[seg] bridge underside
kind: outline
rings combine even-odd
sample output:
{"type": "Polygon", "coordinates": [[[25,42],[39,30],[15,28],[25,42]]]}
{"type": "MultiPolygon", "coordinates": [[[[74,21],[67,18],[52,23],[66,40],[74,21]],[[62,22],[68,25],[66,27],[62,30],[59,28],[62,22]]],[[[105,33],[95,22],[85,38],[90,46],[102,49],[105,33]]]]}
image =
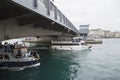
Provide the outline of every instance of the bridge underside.
{"type": "Polygon", "coordinates": [[[26,8],[19,5],[17,5],[9,0],[0,0],[0,40],[8,39],[13,38],[25,37],[38,36],[44,36],[61,35],[65,34],[68,35],[74,35],[77,34],[72,31],[69,31],[68,29],[61,25],[45,17],[26,8]]]}

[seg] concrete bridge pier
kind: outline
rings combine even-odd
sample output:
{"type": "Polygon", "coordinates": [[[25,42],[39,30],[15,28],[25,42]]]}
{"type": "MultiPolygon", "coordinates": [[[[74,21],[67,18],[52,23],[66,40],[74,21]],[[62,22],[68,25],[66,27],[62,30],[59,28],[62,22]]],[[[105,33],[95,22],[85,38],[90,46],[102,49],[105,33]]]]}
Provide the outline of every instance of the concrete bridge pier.
{"type": "Polygon", "coordinates": [[[0,24],[0,40],[3,40],[17,38],[27,37],[40,36],[46,36],[50,35],[48,36],[55,35],[62,35],[63,33],[59,31],[57,31],[41,28],[43,27],[34,27],[32,24],[28,25],[20,26],[18,25],[18,21],[17,21],[13,19],[8,19],[10,20],[1,21],[0,24]]]}

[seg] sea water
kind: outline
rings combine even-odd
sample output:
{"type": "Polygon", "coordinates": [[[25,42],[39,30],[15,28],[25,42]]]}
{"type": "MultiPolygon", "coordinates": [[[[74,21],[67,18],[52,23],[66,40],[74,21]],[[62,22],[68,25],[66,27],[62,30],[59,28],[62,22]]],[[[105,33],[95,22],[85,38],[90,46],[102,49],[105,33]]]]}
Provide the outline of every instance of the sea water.
{"type": "Polygon", "coordinates": [[[41,65],[38,67],[31,68],[19,71],[14,71],[0,70],[0,80],[120,80],[120,39],[103,39],[103,43],[102,44],[98,44],[92,45],[92,46],[91,50],[79,51],[66,51],[48,50],[39,50],[39,53],[41,57],[41,62],[40,60],[41,65]]]}

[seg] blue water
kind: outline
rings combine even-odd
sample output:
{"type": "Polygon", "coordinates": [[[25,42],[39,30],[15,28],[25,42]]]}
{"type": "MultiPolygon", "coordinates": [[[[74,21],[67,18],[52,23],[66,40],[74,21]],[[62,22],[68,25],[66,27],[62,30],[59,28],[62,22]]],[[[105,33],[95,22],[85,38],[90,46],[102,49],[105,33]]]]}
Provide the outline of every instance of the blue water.
{"type": "Polygon", "coordinates": [[[39,51],[41,58],[41,65],[38,67],[27,69],[20,71],[0,71],[0,80],[120,80],[120,39],[103,39],[103,44],[100,44],[92,45],[92,50],[80,51],[63,51],[45,50],[39,50],[39,51]]]}

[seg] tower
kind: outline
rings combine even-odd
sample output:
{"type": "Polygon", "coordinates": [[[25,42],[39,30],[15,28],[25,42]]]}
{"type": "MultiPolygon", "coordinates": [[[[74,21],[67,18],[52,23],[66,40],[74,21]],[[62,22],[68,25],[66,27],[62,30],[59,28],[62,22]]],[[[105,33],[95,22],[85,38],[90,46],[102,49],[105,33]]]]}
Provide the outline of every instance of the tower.
{"type": "Polygon", "coordinates": [[[89,33],[89,28],[90,24],[86,25],[80,25],[80,31],[79,29],[80,33],[80,37],[81,36],[84,38],[82,39],[86,41],[88,33],[89,33]]]}

